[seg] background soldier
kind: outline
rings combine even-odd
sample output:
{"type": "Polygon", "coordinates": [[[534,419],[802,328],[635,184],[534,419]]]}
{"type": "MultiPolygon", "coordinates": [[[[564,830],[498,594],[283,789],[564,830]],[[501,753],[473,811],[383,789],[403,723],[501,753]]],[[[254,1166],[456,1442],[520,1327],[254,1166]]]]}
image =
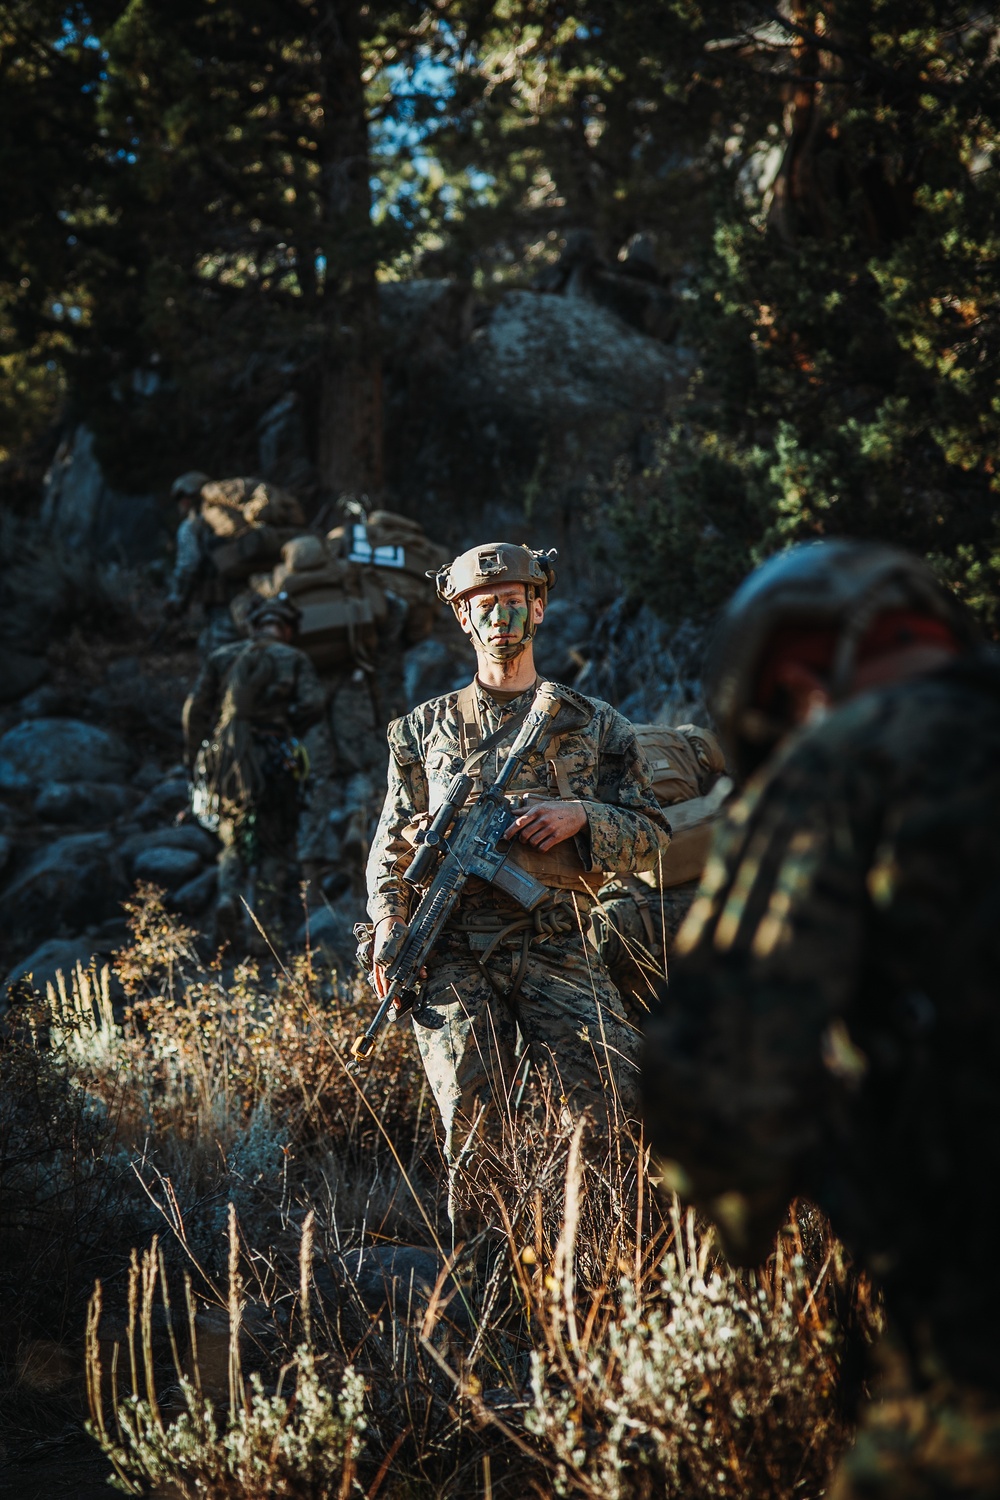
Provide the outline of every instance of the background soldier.
{"type": "Polygon", "coordinates": [[[164,607],[168,620],[183,615],[197,596],[204,616],[202,649],[209,651],[236,638],[238,633],[228,613],[233,591],[226,588],[213,566],[211,553],[218,539],[201,514],[201,490],[211,477],[201,471],[190,471],[176,478],[171,489],[171,498],[178,502],[182,517],[176,536],[175,562],[164,607]]]}
{"type": "Polygon", "coordinates": [[[203,623],[198,646],[205,654],[240,637],[240,631],[232,617],[231,606],[253,571],[276,559],[282,545],[304,521],[300,505],[290,494],[254,477],[214,481],[196,470],[178,477],[170,493],[179,503],[183,518],[177,533],[175,563],[164,607],[168,619],[182,615],[196,598],[202,606],[203,623]]]}
{"type": "MultiPolygon", "coordinates": [[[[610,706],[560,687],[567,729],[529,760],[511,790],[522,795],[524,808],[515,824],[518,860],[552,891],[546,903],[531,914],[490,886],[471,880],[438,945],[424,994],[431,1006],[443,1009],[447,1021],[441,1031],[414,1028],[427,1075],[445,1124],[447,1158],[454,1164],[486,1112],[509,1112],[524,1048],[535,1076],[547,1077],[574,1111],[588,1110],[605,1127],[617,1104],[626,1117],[636,1105],[636,1038],[605,968],[586,941],[590,910],[604,870],[643,869],[653,864],[669,838],[630,725],[610,706]]],[[[478,677],[466,688],[429,701],[389,726],[389,789],[369,862],[369,911],[374,924],[375,986],[384,995],[386,977],[377,957],[393,927],[409,918],[412,893],[401,877],[412,857],[414,834],[440,802],[458,760],[464,761],[493,734],[509,725],[512,736],[537,687],[532,644],[555,575],[548,555],[504,542],[466,551],[438,575],[439,596],[450,604],[477,653],[478,677]]],[[[503,759],[503,744],[495,744],[474,768],[484,787],[493,783],[503,759]]]]}
{"type": "Polygon", "coordinates": [[[840,1493],[1000,1493],[1000,1310],[979,1272],[996,1261],[990,1190],[1000,1170],[1000,1004],[1000,663],[995,653],[971,649],[970,627],[925,565],[892,547],[832,541],[793,549],[768,562],[741,587],[724,616],[711,664],[709,699],[733,767],[752,778],[728,814],[694,908],[678,939],[668,1014],[651,1027],[645,1074],[646,1111],[656,1146],[679,1162],[693,1197],[715,1215],[733,1252],[752,1263],[766,1257],[792,1195],[805,1193],[828,1211],[835,1229],[883,1283],[891,1322],[913,1354],[919,1379],[951,1378],[960,1392],[897,1406],[901,1423],[886,1435],[888,1407],[875,1414],[851,1464],[840,1493]],[[810,724],[762,764],[794,721],[810,724]]]}
{"type": "MultiPolygon", "coordinates": [[[[296,868],[296,837],[301,783],[308,769],[298,739],[321,716],[326,696],[308,657],[291,644],[297,630],[299,610],[285,597],[259,601],[248,613],[247,624],[253,639],[221,647],[206,660],[184,708],[183,722],[188,766],[194,785],[193,806],[204,824],[216,827],[224,847],[219,862],[219,897],[216,914],[217,939],[233,941],[242,926],[241,896],[245,896],[275,947],[281,941],[284,900],[296,868]]],[[[250,951],[267,951],[255,926],[249,933],[250,951]]]]}

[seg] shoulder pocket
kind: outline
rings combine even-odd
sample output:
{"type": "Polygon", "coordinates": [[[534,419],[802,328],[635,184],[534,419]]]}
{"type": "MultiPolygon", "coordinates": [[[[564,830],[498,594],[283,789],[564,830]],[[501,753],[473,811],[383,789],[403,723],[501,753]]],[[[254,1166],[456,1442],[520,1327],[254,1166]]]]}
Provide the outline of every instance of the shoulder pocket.
{"type": "Polygon", "coordinates": [[[415,764],[421,760],[419,743],[407,716],[393,721],[389,724],[387,734],[390,751],[397,765],[403,767],[415,764]]]}

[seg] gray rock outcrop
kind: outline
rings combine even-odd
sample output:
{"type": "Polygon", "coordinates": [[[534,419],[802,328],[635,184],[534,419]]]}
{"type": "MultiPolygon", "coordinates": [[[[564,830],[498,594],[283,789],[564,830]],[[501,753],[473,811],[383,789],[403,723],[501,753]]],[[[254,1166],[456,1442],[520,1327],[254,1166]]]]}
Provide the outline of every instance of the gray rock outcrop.
{"type": "Polygon", "coordinates": [[[140,851],[133,862],[133,874],[137,880],[147,881],[169,890],[175,890],[193,879],[200,869],[202,862],[200,855],[192,850],[177,846],[155,845],[140,851]]]}
{"type": "Polygon", "coordinates": [[[127,880],[111,834],[106,832],[69,835],[45,846],[31,856],[3,893],[4,922],[8,931],[21,948],[67,930],[71,933],[120,915],[120,905],[128,893],[127,880]]]}
{"type": "Polygon", "coordinates": [[[64,783],[75,782],[120,783],[127,780],[132,758],[128,745],[116,734],[79,720],[58,718],[36,718],[18,724],[0,737],[0,790],[32,791],[52,782],[64,783]]]}
{"type": "Polygon", "coordinates": [[[88,550],[109,558],[131,562],[145,562],[157,556],[163,538],[163,513],[154,495],[127,495],[109,486],[94,451],[94,434],[86,427],[78,426],[61,442],[45,479],[41,520],[46,529],[65,546],[88,550]]]}
{"type": "Polygon", "coordinates": [[[131,788],[117,784],[88,781],[46,783],[37,797],[34,806],[36,816],[44,822],[82,825],[95,827],[114,822],[138,801],[138,794],[131,788]]]}

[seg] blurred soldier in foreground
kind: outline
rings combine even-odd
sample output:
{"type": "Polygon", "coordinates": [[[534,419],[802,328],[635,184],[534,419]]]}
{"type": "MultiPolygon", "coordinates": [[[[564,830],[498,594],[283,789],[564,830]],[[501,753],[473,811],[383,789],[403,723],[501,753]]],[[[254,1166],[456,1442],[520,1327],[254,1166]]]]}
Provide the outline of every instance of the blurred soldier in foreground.
{"type": "Polygon", "coordinates": [[[765,564],[738,590],[723,619],[710,666],[710,704],[737,773],[751,778],[725,820],[694,907],[679,936],[668,1011],[651,1027],[644,1074],[647,1119],[670,1176],[715,1217],[733,1254],[752,1264],[766,1257],[793,1195],[806,1194],[827,1211],[836,1231],[884,1287],[890,1323],[910,1352],[917,1381],[938,1383],[924,1399],[875,1409],[840,1482],[840,1494],[1000,1494],[1000,1309],[991,1284],[996,1253],[989,1185],[1000,1173],[1000,1004],[1000,658],[973,643],[965,618],[925,565],[894,548],[833,541],[794,548],[765,564]]]}
{"type": "MultiPolygon", "coordinates": [[[[632,871],[654,865],[669,836],[630,725],[610,706],[560,686],[556,737],[532,755],[511,785],[524,809],[514,824],[515,859],[551,892],[532,913],[484,881],[470,879],[439,941],[422,998],[446,1017],[442,1030],[414,1027],[428,1079],[443,1118],[449,1163],[467,1152],[487,1113],[493,1129],[513,1111],[524,1062],[576,1113],[588,1108],[600,1129],[633,1113],[637,1101],[636,1038],[606,969],[586,941],[590,912],[605,870],[632,871]]],[[[389,788],[367,868],[376,990],[384,995],[386,941],[410,916],[413,892],[402,878],[413,856],[416,834],[440,804],[456,771],[464,765],[483,787],[493,785],[508,746],[532,704],[537,683],[532,644],[555,576],[549,556],[505,542],[471,548],[438,574],[439,596],[450,604],[476,651],[478,675],[466,688],[426,702],[389,726],[389,788]]]]}
{"type": "MultiPolygon", "coordinates": [[[[298,609],[285,597],[260,601],[249,613],[246,622],[252,638],[215,650],[204,664],[184,708],[183,724],[194,811],[204,825],[217,830],[224,847],[219,863],[219,898],[216,913],[217,940],[236,942],[243,926],[242,897],[249,903],[274,947],[281,942],[284,901],[296,869],[296,837],[301,785],[308,768],[298,739],[322,714],[326,696],[308,657],[292,645],[298,625],[298,609]]],[[[247,937],[251,952],[267,951],[255,925],[247,937]]]]}

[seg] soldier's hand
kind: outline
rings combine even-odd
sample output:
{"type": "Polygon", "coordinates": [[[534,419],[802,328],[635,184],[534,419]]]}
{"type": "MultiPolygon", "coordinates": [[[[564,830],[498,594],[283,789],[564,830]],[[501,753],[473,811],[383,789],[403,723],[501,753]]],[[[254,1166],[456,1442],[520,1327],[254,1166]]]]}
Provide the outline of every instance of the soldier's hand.
{"type": "Polygon", "coordinates": [[[516,837],[543,852],[572,837],[585,827],[587,820],[586,810],[581,801],[555,800],[535,803],[514,821],[509,837],[516,837]]]}
{"type": "MultiPolygon", "coordinates": [[[[406,925],[400,919],[389,917],[380,920],[375,927],[373,937],[373,953],[379,953],[395,929],[406,925]]],[[[386,973],[386,966],[374,961],[372,975],[376,993],[380,999],[384,998],[388,988],[386,973]]],[[[426,969],[421,969],[419,978],[426,978],[426,969]]]]}

